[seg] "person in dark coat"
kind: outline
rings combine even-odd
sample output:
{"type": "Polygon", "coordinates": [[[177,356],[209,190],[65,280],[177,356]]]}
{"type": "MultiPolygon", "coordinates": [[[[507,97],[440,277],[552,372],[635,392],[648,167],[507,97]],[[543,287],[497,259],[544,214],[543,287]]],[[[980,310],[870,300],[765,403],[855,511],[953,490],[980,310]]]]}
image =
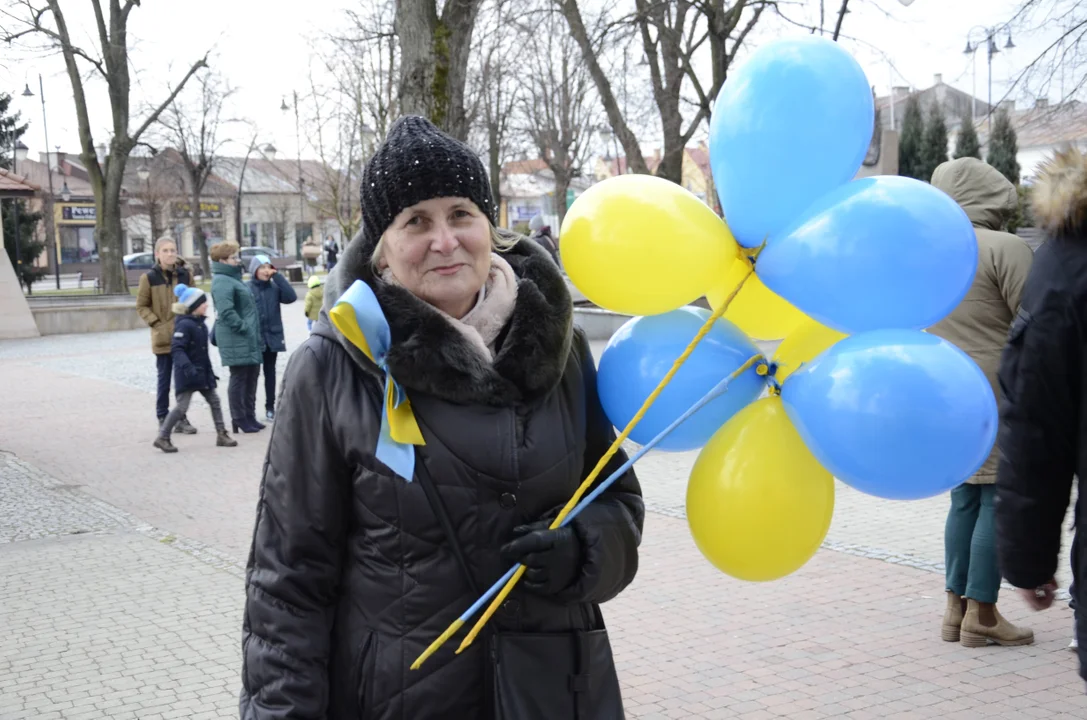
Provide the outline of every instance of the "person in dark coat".
{"type": "MultiPolygon", "coordinates": [[[[264,373],[266,416],[271,422],[275,417],[276,375],[278,354],[286,351],[285,337],[280,306],[293,303],[297,300],[296,292],[287,280],[278,271],[266,255],[257,255],[250,262],[249,270],[252,277],[248,284],[255,300],[259,316],[262,347],[262,364],[264,373]]],[[[251,401],[255,410],[255,389],[251,401]]]]}
{"type": "MultiPolygon", "coordinates": [[[[326,718],[330,720],[436,720],[489,717],[495,691],[489,683],[485,637],[455,655],[461,633],[417,670],[408,669],[415,658],[476,598],[423,488],[425,479],[436,489],[477,587],[488,587],[517,561],[527,564],[526,575],[487,627],[499,632],[554,633],[601,628],[598,605],[616,597],[635,577],[644,512],[638,480],[630,470],[566,527],[551,531],[539,523],[554,517],[616,437],[599,403],[594,362],[585,336],[572,325],[572,302],[564,280],[546,253],[530,240],[498,234],[486,171],[473,151],[420,117],[408,116],[394,126],[363,172],[363,227],[327,281],[324,308],[311,336],[290,357],[263,475],[247,574],[240,709],[243,720],[326,718]],[[390,326],[391,346],[379,367],[329,320],[340,298],[359,281],[373,292],[390,326]],[[408,446],[413,467],[405,477],[378,458],[387,371],[406,394],[425,445],[408,446]]],[[[611,661],[586,671],[599,680],[615,673],[611,661]]],[[[626,460],[621,450],[607,463],[604,478],[626,460]]]]}
{"type": "Polygon", "coordinates": [[[228,395],[233,431],[251,433],[261,431],[265,426],[257,421],[255,415],[255,400],[262,356],[262,344],[259,313],[251,291],[242,281],[242,271],[238,244],[226,240],[210,247],[212,279],[211,293],[217,317],[214,329],[215,342],[219,349],[222,365],[230,368],[228,395]]]}
{"type": "Polygon", "coordinates": [[[546,225],[542,215],[538,214],[531,219],[529,224],[530,238],[544,248],[556,264],[561,266],[560,256],[557,243],[552,235],[550,226],[546,225]]]}
{"type": "Polygon", "coordinates": [[[238,443],[227,433],[224,423],[219,398],[216,392],[216,379],[208,351],[208,332],[205,322],[207,307],[207,296],[202,290],[179,283],[174,290],[177,300],[172,309],[176,316],[171,344],[177,402],[164,420],[154,446],[167,453],[175,453],[178,449],[170,442],[171,432],[187,412],[193,394],[200,392],[209,405],[217,433],[216,444],[221,447],[234,447],[238,443]]]}
{"type": "MultiPolygon", "coordinates": [[[[996,488],[996,515],[999,557],[1003,575],[1035,609],[1045,609],[1053,603],[1062,531],[1074,477],[1087,477],[1087,359],[1084,355],[1084,330],[1087,325],[1087,156],[1074,148],[1057,154],[1044,165],[1032,193],[1035,219],[1048,238],[1037,250],[1003,354],[999,374],[1002,398],[998,441],[1001,453],[996,488]]],[[[1074,512],[1076,530],[1071,549],[1075,606],[1084,609],[1087,596],[1084,587],[1087,570],[1087,536],[1082,531],[1086,498],[1081,491],[1074,512]]],[[[1087,623],[1081,610],[1077,610],[1076,633],[1081,641],[1087,636],[1087,623]]],[[[1080,675],[1087,681],[1087,647],[1079,643],[1080,675]]]]}

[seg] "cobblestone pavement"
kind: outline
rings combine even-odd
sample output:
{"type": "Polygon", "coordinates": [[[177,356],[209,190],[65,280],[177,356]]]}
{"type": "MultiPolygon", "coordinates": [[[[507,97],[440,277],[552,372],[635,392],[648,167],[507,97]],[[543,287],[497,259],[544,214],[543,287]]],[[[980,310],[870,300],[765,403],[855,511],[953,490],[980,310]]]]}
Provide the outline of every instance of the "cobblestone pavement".
{"type": "MultiPolygon", "coordinates": [[[[154,368],[145,331],[0,342],[0,451],[0,490],[0,677],[0,718],[235,717],[242,576],[267,433],[240,437],[239,448],[214,448],[206,408],[195,403],[189,417],[202,431],[196,436],[174,436],[182,452],[167,457],[152,448],[154,368]]],[[[882,502],[840,486],[834,524],[825,547],[801,572],[772,584],[744,584],[718,574],[697,554],[682,518],[685,477],[696,454],[651,453],[638,465],[650,512],[639,575],[632,587],[605,608],[631,718],[1087,717],[1087,703],[1067,642],[1072,620],[1066,605],[1033,615],[1009,592],[1000,605],[1011,620],[1033,626],[1038,640],[1033,647],[972,650],[940,642],[942,534],[947,498],[911,503],[882,502]]],[[[284,307],[289,349],[306,336],[300,305],[284,307]]]]}

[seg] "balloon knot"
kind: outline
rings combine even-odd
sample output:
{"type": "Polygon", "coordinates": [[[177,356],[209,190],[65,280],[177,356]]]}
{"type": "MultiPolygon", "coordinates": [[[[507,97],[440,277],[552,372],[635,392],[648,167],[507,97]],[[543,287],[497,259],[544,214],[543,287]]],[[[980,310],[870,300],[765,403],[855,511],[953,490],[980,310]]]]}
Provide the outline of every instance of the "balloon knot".
{"type": "Polygon", "coordinates": [[[770,372],[770,366],[766,363],[761,363],[756,366],[756,373],[761,376],[767,376],[770,372]]]}

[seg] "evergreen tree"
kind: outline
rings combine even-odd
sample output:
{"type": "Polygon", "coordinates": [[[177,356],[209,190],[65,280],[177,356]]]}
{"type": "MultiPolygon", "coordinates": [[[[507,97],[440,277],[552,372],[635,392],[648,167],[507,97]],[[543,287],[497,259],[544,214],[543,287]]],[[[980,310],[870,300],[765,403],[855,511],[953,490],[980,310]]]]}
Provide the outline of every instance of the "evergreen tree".
{"type": "MultiPolygon", "coordinates": [[[[24,201],[9,199],[0,202],[0,221],[3,227],[4,245],[13,268],[20,268],[19,280],[30,290],[32,284],[46,274],[46,269],[33,265],[45,247],[45,243],[35,238],[35,228],[42,217],[42,213],[28,213],[24,201]],[[15,206],[18,202],[19,252],[21,263],[17,262],[15,245],[16,237],[15,206]]],[[[12,99],[10,94],[0,93],[0,168],[11,171],[14,148],[29,125],[20,122],[20,114],[8,112],[12,99]]]]}
{"type": "Polygon", "coordinates": [[[13,268],[19,268],[19,278],[30,293],[32,284],[46,275],[48,268],[39,267],[34,264],[45,249],[44,241],[36,237],[36,228],[42,217],[41,212],[32,213],[27,210],[26,203],[22,200],[9,199],[1,201],[2,209],[3,232],[6,250],[13,268]],[[18,217],[19,233],[19,252],[21,263],[16,263],[16,249],[15,245],[16,231],[14,206],[17,202],[19,207],[18,217]]]}
{"type": "Polygon", "coordinates": [[[1016,132],[1011,123],[1010,117],[1006,109],[1001,108],[997,111],[995,119],[992,123],[992,128],[989,140],[986,161],[1002,173],[1009,181],[1018,186],[1020,179],[1020,169],[1017,159],[1018,149],[1016,132]]]}
{"type": "Polygon", "coordinates": [[[954,155],[955,159],[967,157],[981,158],[980,147],[979,141],[976,129],[973,121],[969,114],[964,114],[956,144],[956,149],[954,155]]]}
{"type": "Polygon", "coordinates": [[[916,95],[911,95],[907,101],[899,143],[899,175],[922,179],[922,145],[924,129],[924,124],[919,100],[916,95]]]}
{"type": "Polygon", "coordinates": [[[937,102],[930,107],[929,115],[924,130],[921,148],[921,174],[919,178],[928,182],[937,166],[947,161],[948,131],[941,107],[937,102]]]}

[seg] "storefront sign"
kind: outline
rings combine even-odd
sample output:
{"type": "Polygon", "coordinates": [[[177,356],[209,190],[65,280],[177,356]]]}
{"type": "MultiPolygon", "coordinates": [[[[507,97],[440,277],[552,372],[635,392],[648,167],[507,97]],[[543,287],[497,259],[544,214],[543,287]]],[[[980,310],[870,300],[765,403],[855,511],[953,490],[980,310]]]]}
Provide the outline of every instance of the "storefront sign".
{"type": "Polygon", "coordinates": [[[96,220],[96,206],[93,204],[58,204],[58,208],[60,215],[58,219],[59,223],[80,224],[94,224],[96,220]]]}
{"type": "MultiPolygon", "coordinates": [[[[200,217],[203,219],[220,219],[224,216],[221,204],[216,202],[202,202],[200,204],[200,217]]],[[[172,203],[171,210],[173,217],[178,218],[192,218],[191,202],[177,201],[172,203]]]]}

